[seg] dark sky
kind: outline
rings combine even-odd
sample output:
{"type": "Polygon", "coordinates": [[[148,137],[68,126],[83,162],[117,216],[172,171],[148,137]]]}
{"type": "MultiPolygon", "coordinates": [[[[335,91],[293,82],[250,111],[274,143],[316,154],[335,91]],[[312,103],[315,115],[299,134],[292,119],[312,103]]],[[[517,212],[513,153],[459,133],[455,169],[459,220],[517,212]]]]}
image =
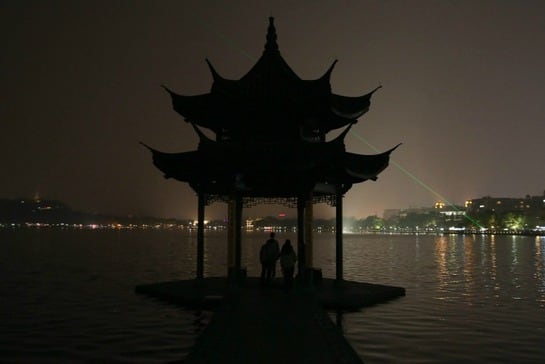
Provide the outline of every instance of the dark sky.
{"type": "MultiPolygon", "coordinates": [[[[345,216],[381,215],[385,208],[430,206],[442,196],[450,202],[462,204],[464,200],[483,196],[514,197],[542,194],[545,189],[545,1],[96,1],[0,1],[1,51],[0,156],[2,171],[0,198],[35,196],[63,200],[74,208],[91,212],[186,217],[195,216],[197,198],[187,185],[164,178],[152,164],[150,153],[137,143],[141,140],[163,151],[174,152],[196,150],[198,140],[189,124],[172,110],[169,97],[159,86],[164,83],[179,93],[189,95],[209,92],[212,80],[204,58],[209,58],[223,77],[240,79],[262,55],[269,15],[274,15],[281,54],[301,78],[312,79],[321,76],[335,58],[339,60],[331,78],[333,92],[353,97],[384,85],[373,97],[370,111],[359,120],[346,140],[348,152],[374,154],[371,144],[381,152],[403,141],[393,155],[393,162],[375,183],[371,181],[354,186],[345,197],[345,216]]],[[[263,205],[244,211],[249,216],[273,214],[283,209],[263,205]]],[[[225,217],[225,205],[217,202],[207,210],[207,218],[225,217]]],[[[333,216],[334,210],[326,205],[316,205],[316,216],[333,216]]]]}

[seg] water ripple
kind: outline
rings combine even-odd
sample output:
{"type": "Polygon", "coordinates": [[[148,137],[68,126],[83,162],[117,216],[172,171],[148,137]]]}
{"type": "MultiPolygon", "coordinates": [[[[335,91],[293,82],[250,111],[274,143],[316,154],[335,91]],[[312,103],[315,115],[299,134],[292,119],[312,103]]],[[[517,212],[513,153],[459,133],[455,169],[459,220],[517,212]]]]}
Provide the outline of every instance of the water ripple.
{"type": "MultiPolygon", "coordinates": [[[[189,311],[134,294],[134,285],[192,277],[195,273],[194,254],[196,247],[195,237],[184,232],[154,231],[126,232],[86,231],[25,231],[23,238],[14,231],[3,231],[2,245],[3,253],[0,257],[0,312],[5,313],[0,321],[0,361],[34,363],[79,362],[148,363],[178,361],[185,357],[199,334],[210,320],[211,313],[189,311]]],[[[545,244],[542,239],[520,237],[440,236],[413,236],[345,235],[345,279],[401,286],[406,288],[406,297],[351,313],[331,313],[333,319],[341,323],[343,332],[366,363],[431,363],[462,362],[467,363],[500,362],[540,363],[545,356],[545,244]]],[[[224,275],[226,271],[225,235],[210,233],[207,237],[205,273],[209,275],[224,275]]],[[[325,277],[335,276],[335,247],[333,234],[316,234],[314,266],[321,267],[325,277]]],[[[264,234],[245,234],[243,257],[249,275],[258,276],[260,268],[256,258],[264,234]]],[[[280,237],[296,240],[295,234],[280,237]]]]}

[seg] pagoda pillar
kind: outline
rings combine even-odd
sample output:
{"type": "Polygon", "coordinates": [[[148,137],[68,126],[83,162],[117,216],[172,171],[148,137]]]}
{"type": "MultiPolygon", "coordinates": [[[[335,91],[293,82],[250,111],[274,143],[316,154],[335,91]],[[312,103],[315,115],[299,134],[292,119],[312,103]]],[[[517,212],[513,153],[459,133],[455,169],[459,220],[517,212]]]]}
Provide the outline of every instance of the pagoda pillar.
{"type": "Polygon", "coordinates": [[[241,271],[241,265],[242,243],[242,232],[241,228],[242,224],[242,200],[241,196],[236,196],[235,201],[235,263],[236,275],[239,279],[242,272],[241,271]]]}
{"type": "Polygon", "coordinates": [[[235,246],[235,200],[233,199],[229,199],[228,204],[228,223],[227,242],[228,246],[227,253],[227,264],[228,270],[227,274],[229,278],[232,278],[235,272],[235,259],[236,261],[235,246]]]}
{"type": "Polygon", "coordinates": [[[227,253],[228,267],[228,277],[233,282],[237,281],[242,273],[241,267],[242,237],[241,225],[242,211],[242,198],[239,196],[232,196],[228,202],[228,249],[227,253]]]}
{"type": "Polygon", "coordinates": [[[312,270],[313,266],[313,233],[312,229],[313,225],[313,201],[311,197],[305,201],[304,222],[304,246],[305,270],[312,270]]]}
{"type": "Polygon", "coordinates": [[[204,221],[205,199],[205,194],[202,192],[198,192],[198,212],[197,235],[197,260],[196,279],[204,279],[204,221]]]}
{"type": "Polygon", "coordinates": [[[299,196],[297,200],[297,245],[298,267],[298,276],[303,276],[305,271],[305,201],[304,197],[299,196]]]}
{"type": "Polygon", "coordinates": [[[339,283],[343,281],[343,217],[343,211],[342,200],[343,198],[340,186],[337,186],[336,193],[336,257],[336,282],[339,283]]]}

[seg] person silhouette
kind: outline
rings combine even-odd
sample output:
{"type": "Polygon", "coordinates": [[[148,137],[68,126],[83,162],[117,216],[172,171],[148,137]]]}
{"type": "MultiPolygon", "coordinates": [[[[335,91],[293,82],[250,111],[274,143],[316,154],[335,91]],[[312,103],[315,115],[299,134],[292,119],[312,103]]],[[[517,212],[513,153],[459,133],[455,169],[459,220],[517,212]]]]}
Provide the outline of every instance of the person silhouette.
{"type": "Polygon", "coordinates": [[[284,287],[286,291],[292,290],[293,285],[293,278],[294,274],[295,264],[297,260],[297,256],[295,252],[291,243],[290,239],[286,239],[282,247],[280,254],[280,263],[284,280],[284,287]]]}
{"type": "Polygon", "coordinates": [[[269,238],[262,246],[260,250],[260,262],[262,266],[261,279],[262,284],[270,284],[274,278],[276,274],[276,262],[279,256],[279,244],[275,237],[275,233],[271,231],[269,238]]]}

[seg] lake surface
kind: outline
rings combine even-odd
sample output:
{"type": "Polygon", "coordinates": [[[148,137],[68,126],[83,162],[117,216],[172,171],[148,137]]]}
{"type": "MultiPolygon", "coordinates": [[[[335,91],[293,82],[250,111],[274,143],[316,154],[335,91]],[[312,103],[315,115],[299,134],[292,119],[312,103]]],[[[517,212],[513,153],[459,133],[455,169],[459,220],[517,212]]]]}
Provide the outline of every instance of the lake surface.
{"type": "MultiPolygon", "coordinates": [[[[1,229],[0,234],[0,361],[29,363],[68,362],[114,362],[149,363],[176,361],[185,357],[213,314],[187,310],[135,294],[134,285],[195,277],[196,234],[189,231],[143,230],[22,230],[1,229]]],[[[330,313],[333,320],[339,321],[347,338],[366,363],[434,363],[457,362],[471,363],[494,362],[541,363],[545,357],[545,237],[447,235],[443,236],[345,235],[345,279],[406,287],[406,297],[351,313],[330,313]]],[[[205,275],[226,275],[225,233],[206,233],[205,275]]],[[[335,277],[335,243],[333,234],[315,234],[315,266],[320,267],[325,277],[335,277]]],[[[243,238],[243,262],[250,276],[258,276],[257,254],[266,233],[246,233],[243,238]]],[[[279,239],[296,239],[295,233],[278,233],[279,239]]]]}

